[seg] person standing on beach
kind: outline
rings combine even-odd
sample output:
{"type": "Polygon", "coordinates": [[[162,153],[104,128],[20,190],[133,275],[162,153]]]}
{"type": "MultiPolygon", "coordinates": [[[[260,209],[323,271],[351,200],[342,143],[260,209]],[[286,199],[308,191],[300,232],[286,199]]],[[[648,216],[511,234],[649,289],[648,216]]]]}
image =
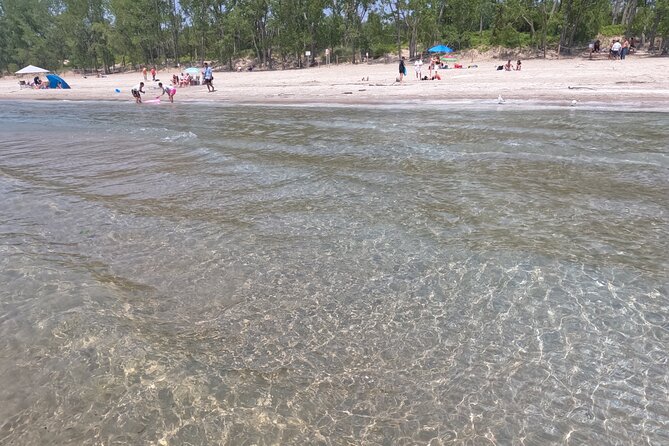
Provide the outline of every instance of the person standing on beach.
{"type": "Polygon", "coordinates": [[[420,58],[415,61],[414,66],[416,77],[419,80],[423,79],[422,78],[422,70],[423,62],[420,58]]]}
{"type": "Polygon", "coordinates": [[[406,75],[405,58],[403,57],[402,56],[399,65],[399,81],[400,83],[403,81],[403,77],[406,75]]]}
{"type": "Polygon", "coordinates": [[[214,92],[215,90],[213,84],[213,75],[211,67],[209,67],[208,63],[204,63],[204,70],[203,77],[205,85],[207,86],[208,92],[214,92]]]}
{"type": "Polygon", "coordinates": [[[156,77],[155,79],[157,71],[154,65],[151,70],[152,79],[155,83],[156,77]]]}
{"type": "Polygon", "coordinates": [[[142,69],[142,71],[143,77],[145,81],[148,80],[147,77],[147,69],[145,65],[142,69]]]}
{"type": "Polygon", "coordinates": [[[628,39],[626,38],[625,38],[622,45],[620,58],[623,60],[627,57],[626,56],[629,52],[630,47],[630,43],[628,39]]]}
{"type": "Polygon", "coordinates": [[[144,86],[144,82],[140,82],[140,83],[131,89],[132,96],[135,98],[137,104],[142,104],[141,95],[147,93],[143,90],[144,86]]]}

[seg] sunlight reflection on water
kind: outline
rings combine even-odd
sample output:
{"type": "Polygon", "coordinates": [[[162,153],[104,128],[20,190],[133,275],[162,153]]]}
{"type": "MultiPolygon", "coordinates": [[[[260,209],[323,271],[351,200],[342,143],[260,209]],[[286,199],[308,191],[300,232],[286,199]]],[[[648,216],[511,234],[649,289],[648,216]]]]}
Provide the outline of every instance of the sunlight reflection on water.
{"type": "Polygon", "coordinates": [[[0,398],[0,444],[457,444],[668,443],[667,369],[669,333],[667,282],[669,167],[665,132],[668,114],[620,114],[603,111],[516,110],[436,108],[408,112],[384,109],[223,107],[184,105],[144,108],[121,104],[0,103],[0,189],[3,199],[0,223],[0,398]],[[606,126],[615,117],[619,127],[606,126]]]}

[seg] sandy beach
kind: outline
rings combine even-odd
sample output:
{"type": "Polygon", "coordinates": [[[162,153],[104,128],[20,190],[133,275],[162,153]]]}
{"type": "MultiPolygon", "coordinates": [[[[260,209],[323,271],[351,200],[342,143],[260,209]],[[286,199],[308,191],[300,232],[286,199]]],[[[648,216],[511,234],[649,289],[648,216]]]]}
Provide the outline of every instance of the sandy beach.
{"type": "MultiPolygon", "coordinates": [[[[178,89],[175,102],[195,102],[212,101],[235,104],[298,104],[302,103],[355,104],[440,103],[463,101],[477,101],[497,104],[500,94],[507,104],[525,104],[572,105],[573,101],[584,104],[661,109],[669,108],[669,57],[632,56],[625,60],[610,61],[600,54],[597,59],[575,58],[556,60],[532,59],[524,60],[522,71],[496,71],[496,67],[504,62],[499,60],[461,60],[463,66],[472,68],[440,70],[442,80],[420,82],[415,76],[412,64],[407,62],[408,75],[402,83],[397,83],[398,67],[396,62],[350,65],[331,65],[298,70],[239,72],[216,72],[214,83],[217,91],[209,94],[205,86],[194,86],[178,89]]],[[[129,89],[143,79],[140,72],[109,75],[101,78],[64,73],[63,77],[72,86],[70,90],[37,90],[19,87],[18,77],[6,77],[0,79],[0,100],[100,100],[133,101],[129,89]]],[[[157,82],[148,80],[146,99],[152,99],[158,92],[157,82]]],[[[169,82],[173,74],[178,72],[177,68],[169,71],[159,71],[157,78],[169,82]]]]}

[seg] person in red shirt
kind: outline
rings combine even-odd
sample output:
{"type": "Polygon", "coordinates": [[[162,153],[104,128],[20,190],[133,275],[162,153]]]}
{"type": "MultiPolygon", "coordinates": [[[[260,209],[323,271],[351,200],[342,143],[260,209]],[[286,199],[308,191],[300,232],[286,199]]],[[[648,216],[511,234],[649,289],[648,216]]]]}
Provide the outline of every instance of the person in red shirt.
{"type": "Polygon", "coordinates": [[[156,78],[156,74],[157,72],[155,66],[151,68],[151,70],[152,80],[154,81],[156,80],[155,76],[156,78]]]}

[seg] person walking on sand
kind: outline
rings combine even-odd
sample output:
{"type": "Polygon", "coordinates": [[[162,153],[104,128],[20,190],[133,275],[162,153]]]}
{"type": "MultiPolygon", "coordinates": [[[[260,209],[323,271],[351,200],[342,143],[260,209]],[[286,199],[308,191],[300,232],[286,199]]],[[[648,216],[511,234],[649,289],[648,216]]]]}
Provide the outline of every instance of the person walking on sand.
{"type": "Polygon", "coordinates": [[[142,71],[143,77],[145,81],[148,80],[147,75],[147,69],[145,65],[142,69],[142,71]]]}
{"type": "Polygon", "coordinates": [[[415,61],[414,66],[416,77],[419,80],[423,79],[422,78],[422,70],[423,62],[420,58],[415,61]]]}
{"type": "Polygon", "coordinates": [[[403,57],[402,56],[399,65],[399,81],[400,83],[404,80],[403,79],[406,74],[405,58],[403,57]]]}
{"type": "Polygon", "coordinates": [[[157,84],[161,90],[161,94],[155,99],[158,99],[164,95],[165,94],[167,94],[170,101],[171,103],[175,102],[173,100],[174,96],[176,93],[176,88],[172,85],[168,85],[167,87],[163,87],[162,81],[157,84]]]}
{"type": "Polygon", "coordinates": [[[214,92],[215,90],[213,84],[213,75],[212,70],[208,63],[204,63],[204,68],[203,77],[205,85],[207,86],[208,92],[214,92]]]}
{"type": "Polygon", "coordinates": [[[135,98],[137,104],[142,104],[141,95],[146,93],[143,89],[145,84],[143,83],[145,82],[140,82],[140,83],[131,89],[132,96],[135,98]]]}
{"type": "Polygon", "coordinates": [[[157,71],[155,66],[153,67],[152,67],[151,71],[152,79],[155,83],[156,80],[156,75],[157,71]]]}

